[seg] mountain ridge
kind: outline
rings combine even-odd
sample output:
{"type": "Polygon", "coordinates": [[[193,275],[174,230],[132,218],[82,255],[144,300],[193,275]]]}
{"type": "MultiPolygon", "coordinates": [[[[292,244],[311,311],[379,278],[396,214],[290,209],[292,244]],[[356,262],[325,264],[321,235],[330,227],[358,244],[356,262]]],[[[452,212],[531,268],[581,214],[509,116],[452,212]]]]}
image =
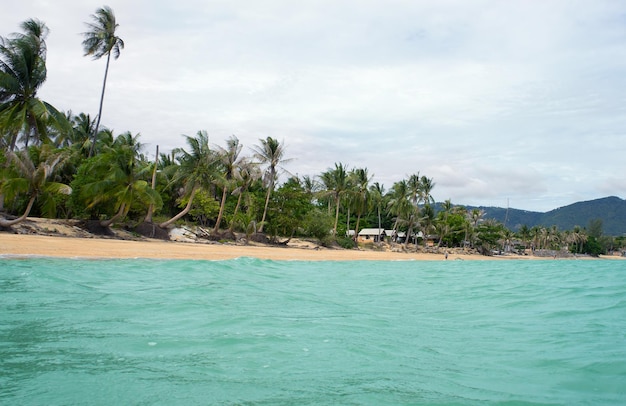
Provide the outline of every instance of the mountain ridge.
{"type": "Polygon", "coordinates": [[[576,226],[587,227],[590,221],[598,219],[602,220],[604,234],[615,236],[626,235],[626,201],[616,196],[610,196],[602,198],[577,202],[545,212],[537,212],[518,209],[483,206],[465,206],[469,209],[477,208],[485,212],[484,219],[494,219],[502,223],[516,232],[523,224],[529,227],[538,226],[548,227],[557,226],[559,230],[571,230],[576,226]]]}

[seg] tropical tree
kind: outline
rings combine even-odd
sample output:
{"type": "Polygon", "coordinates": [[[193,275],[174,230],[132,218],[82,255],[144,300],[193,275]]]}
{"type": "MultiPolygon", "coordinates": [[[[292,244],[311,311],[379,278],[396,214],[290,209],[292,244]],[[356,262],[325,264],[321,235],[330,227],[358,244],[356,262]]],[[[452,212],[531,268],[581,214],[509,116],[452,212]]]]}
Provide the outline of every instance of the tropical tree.
{"type": "Polygon", "coordinates": [[[81,194],[88,203],[88,208],[102,202],[111,202],[116,213],[108,219],[100,221],[103,227],[107,227],[126,216],[130,210],[133,203],[138,201],[144,206],[155,205],[158,209],[163,204],[159,195],[146,180],[151,172],[151,166],[146,162],[140,159],[139,153],[143,145],[138,141],[139,135],[133,136],[129,131],[117,137],[112,147],[106,149],[99,155],[88,162],[89,172],[97,176],[99,180],[86,184],[82,189],[81,194]]]}
{"type": "Polygon", "coordinates": [[[53,216],[56,211],[56,203],[53,197],[56,194],[71,194],[71,188],[67,185],[52,180],[55,169],[65,160],[66,154],[56,151],[49,145],[44,145],[40,147],[31,147],[17,152],[7,151],[6,155],[9,166],[4,168],[0,183],[0,192],[7,200],[12,200],[22,195],[28,199],[23,213],[20,217],[10,220],[0,218],[0,226],[5,227],[11,226],[25,220],[32,210],[35,201],[39,200],[42,214],[46,216],[53,216]]]}
{"type": "MultiPolygon", "coordinates": [[[[261,173],[257,164],[246,159],[239,162],[234,173],[235,188],[232,193],[234,195],[238,197],[229,228],[229,232],[233,232],[236,223],[238,218],[238,213],[241,207],[242,202],[245,197],[249,197],[248,190],[254,182],[261,178],[261,173]]],[[[251,207],[249,203],[247,207],[251,207]]]]}
{"type": "Polygon", "coordinates": [[[70,132],[70,127],[64,115],[50,104],[38,98],[37,93],[47,78],[46,59],[47,50],[45,40],[48,34],[48,29],[43,22],[31,19],[20,24],[24,34],[15,34],[10,38],[0,37],[0,137],[5,139],[2,143],[7,150],[14,151],[20,134],[26,148],[32,138],[37,144],[48,140],[48,127],[54,127],[59,131],[70,132]]]}
{"type": "Polygon", "coordinates": [[[220,160],[222,170],[218,180],[219,185],[222,187],[222,194],[219,212],[218,215],[213,232],[218,233],[223,215],[227,197],[239,162],[239,155],[243,146],[239,142],[238,138],[233,135],[227,141],[227,147],[225,148],[218,147],[218,153],[220,160]]]}
{"type": "Polygon", "coordinates": [[[385,193],[384,186],[378,182],[374,182],[370,187],[370,195],[372,200],[372,204],[376,207],[377,218],[378,222],[378,229],[382,229],[382,221],[381,214],[382,208],[384,204],[384,199],[385,193]]]}
{"type": "Polygon", "coordinates": [[[115,59],[119,58],[121,51],[124,47],[124,42],[116,33],[118,26],[113,10],[107,6],[97,9],[95,14],[91,16],[93,22],[86,24],[90,31],[83,33],[84,39],[82,43],[85,54],[85,56],[90,55],[95,59],[99,59],[106,55],[106,64],[96,124],[93,134],[93,138],[90,151],[90,157],[94,154],[97,136],[101,118],[105,91],[110,61],[112,53],[115,59]]]}
{"type": "Polygon", "coordinates": [[[267,188],[264,209],[259,229],[258,232],[263,232],[263,229],[266,218],[271,195],[278,177],[278,167],[282,164],[289,162],[292,159],[285,159],[285,148],[284,143],[281,143],[271,137],[267,137],[265,140],[259,139],[261,145],[253,146],[254,156],[263,164],[267,165],[265,172],[264,181],[267,188]]]}
{"type": "Polygon", "coordinates": [[[324,184],[327,189],[322,192],[322,196],[329,196],[334,200],[335,208],[335,219],[333,227],[333,236],[337,236],[337,229],[339,217],[339,212],[341,204],[341,198],[348,192],[350,183],[348,173],[345,166],[341,163],[335,163],[335,168],[328,170],[322,174],[321,178],[324,184]]]}
{"type": "Polygon", "coordinates": [[[368,174],[367,168],[357,168],[352,170],[350,174],[352,186],[352,199],[357,217],[354,239],[356,241],[359,232],[360,220],[362,215],[369,210],[371,202],[369,184],[371,178],[368,174]]]}
{"type": "Polygon", "coordinates": [[[395,216],[394,231],[398,232],[398,226],[402,220],[402,216],[410,210],[409,191],[408,185],[406,179],[393,183],[390,193],[390,198],[388,204],[388,209],[391,214],[395,216]]]}
{"type": "Polygon", "coordinates": [[[185,136],[190,151],[179,149],[177,153],[180,164],[175,167],[175,172],[169,185],[182,184],[182,195],[187,201],[186,207],[176,215],[170,219],[158,225],[162,228],[167,227],[188,213],[192,206],[194,197],[199,190],[204,189],[205,191],[209,189],[218,177],[218,167],[220,160],[218,155],[210,147],[208,134],[204,131],[199,131],[195,137],[185,136]]]}

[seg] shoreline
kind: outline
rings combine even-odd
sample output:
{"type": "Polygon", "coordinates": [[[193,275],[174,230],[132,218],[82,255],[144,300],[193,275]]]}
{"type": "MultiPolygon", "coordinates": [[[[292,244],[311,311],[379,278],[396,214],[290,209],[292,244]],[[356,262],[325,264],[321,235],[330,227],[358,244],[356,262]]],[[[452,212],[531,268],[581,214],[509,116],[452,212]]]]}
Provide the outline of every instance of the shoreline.
{"type": "MultiPolygon", "coordinates": [[[[80,259],[133,259],[226,260],[246,257],[251,258],[286,261],[447,261],[463,260],[480,261],[517,260],[552,260],[554,259],[539,256],[508,254],[496,256],[485,256],[474,253],[465,253],[454,249],[448,251],[447,260],[444,252],[436,253],[415,252],[410,251],[327,248],[308,241],[295,239],[285,246],[270,245],[251,242],[247,244],[235,243],[222,243],[199,240],[191,242],[171,240],[167,241],[142,237],[138,238],[122,230],[115,230],[114,236],[104,237],[92,234],[76,226],[75,222],[56,219],[28,218],[20,226],[16,226],[10,231],[0,233],[0,259],[35,257],[50,257],[80,259]]],[[[570,258],[558,258],[553,260],[591,260],[599,258],[585,257],[574,257],[570,258]]],[[[599,259],[626,259],[622,257],[612,256],[604,256],[599,259]]]]}
{"type": "MultiPolygon", "coordinates": [[[[133,259],[226,260],[247,257],[272,260],[299,261],[446,261],[443,254],[438,254],[415,252],[402,252],[336,249],[328,248],[312,248],[225,244],[217,243],[191,243],[171,241],[149,240],[136,241],[119,239],[34,235],[0,233],[0,258],[43,257],[50,257],[80,259],[133,259]]],[[[553,260],[548,258],[529,256],[511,255],[490,257],[479,255],[450,253],[447,261],[461,260],[481,261],[514,260],[553,260]]],[[[580,257],[578,258],[560,258],[556,260],[587,259],[597,259],[580,257]]],[[[606,259],[623,259],[618,257],[602,257],[606,259]]]]}
{"type": "MultiPolygon", "coordinates": [[[[176,259],[199,260],[225,260],[246,257],[274,260],[331,261],[355,261],[366,260],[370,261],[411,260],[445,260],[443,254],[336,249],[328,248],[310,248],[228,244],[214,243],[198,243],[152,240],[138,241],[115,239],[13,234],[0,233],[0,257],[25,257],[29,256],[95,259],[176,259]]],[[[464,254],[451,254],[447,260],[495,260],[503,258],[464,254]]]]}

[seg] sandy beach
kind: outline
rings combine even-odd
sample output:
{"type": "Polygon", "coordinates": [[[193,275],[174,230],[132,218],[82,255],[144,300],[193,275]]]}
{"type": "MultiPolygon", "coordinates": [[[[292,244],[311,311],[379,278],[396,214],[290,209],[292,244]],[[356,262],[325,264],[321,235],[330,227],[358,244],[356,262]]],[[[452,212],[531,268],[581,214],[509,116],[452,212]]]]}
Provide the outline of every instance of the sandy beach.
{"type": "MultiPolygon", "coordinates": [[[[142,258],[216,260],[231,259],[241,257],[252,257],[261,259],[318,261],[329,260],[335,261],[344,260],[445,260],[442,254],[383,252],[364,250],[351,250],[320,248],[279,247],[269,246],[192,243],[157,241],[133,241],[110,239],[45,236],[0,233],[0,255],[7,256],[17,255],[22,256],[29,255],[74,258],[142,258]]],[[[498,259],[495,257],[487,257],[475,255],[449,255],[448,260],[462,259],[467,260],[474,259],[479,260],[498,259]]]]}
{"type": "MultiPolygon", "coordinates": [[[[321,247],[309,242],[295,240],[286,246],[277,246],[253,243],[246,245],[233,243],[164,241],[142,238],[138,239],[104,238],[89,235],[68,221],[30,218],[19,229],[20,233],[0,232],[0,256],[41,256],[75,258],[143,258],[209,260],[222,260],[243,257],[278,260],[333,261],[378,260],[382,261],[405,260],[421,260],[442,261],[446,260],[443,252],[437,254],[420,252],[396,252],[391,250],[381,251],[365,249],[351,250],[321,247]]],[[[529,260],[546,258],[516,255],[488,256],[450,251],[447,260],[498,260],[519,259],[529,260]]],[[[618,260],[623,257],[606,257],[618,260]]]]}

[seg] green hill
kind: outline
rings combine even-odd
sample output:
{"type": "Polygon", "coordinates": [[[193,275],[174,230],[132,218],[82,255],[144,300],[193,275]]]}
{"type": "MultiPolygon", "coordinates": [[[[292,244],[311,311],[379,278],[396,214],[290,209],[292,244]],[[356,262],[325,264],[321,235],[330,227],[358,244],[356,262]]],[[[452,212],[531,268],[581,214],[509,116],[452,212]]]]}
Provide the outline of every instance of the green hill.
{"type": "Polygon", "coordinates": [[[593,200],[579,202],[543,213],[516,209],[510,209],[495,207],[477,207],[485,212],[485,218],[492,218],[503,223],[512,230],[516,230],[524,224],[529,227],[538,226],[550,227],[556,225],[559,230],[570,230],[577,226],[586,227],[591,220],[602,219],[604,234],[615,236],[626,235],[626,200],[612,196],[593,200]]]}

